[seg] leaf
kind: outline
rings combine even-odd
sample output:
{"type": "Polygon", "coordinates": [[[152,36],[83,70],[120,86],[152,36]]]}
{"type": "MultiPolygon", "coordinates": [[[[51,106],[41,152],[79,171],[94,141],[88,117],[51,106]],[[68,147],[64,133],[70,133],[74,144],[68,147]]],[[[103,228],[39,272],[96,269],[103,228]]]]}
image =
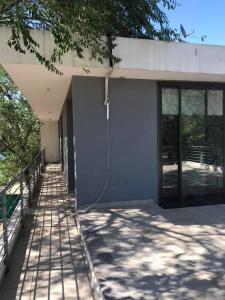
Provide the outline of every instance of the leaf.
{"type": "Polygon", "coordinates": [[[38,59],[38,61],[51,71],[61,75],[61,72],[53,65],[62,63],[64,55],[71,50],[77,58],[83,58],[86,49],[90,49],[90,55],[89,59],[95,59],[102,63],[109,58],[113,64],[118,63],[121,59],[113,54],[113,50],[116,46],[115,41],[115,37],[119,36],[135,38],[153,39],[169,41],[178,41],[182,42],[180,35],[175,29],[170,28],[168,19],[166,15],[166,10],[173,10],[178,6],[177,1],[173,0],[119,0],[115,1],[105,0],[78,0],[74,1],[68,0],[35,0],[17,1],[1,0],[0,9],[0,16],[4,16],[0,23],[11,28],[11,36],[8,42],[9,47],[14,47],[15,50],[25,54],[27,50],[38,59]],[[33,29],[50,31],[55,43],[55,47],[49,59],[44,56],[40,50],[40,46],[37,41],[33,38],[32,33],[33,29]],[[103,37],[105,36],[111,37],[108,40],[103,37]]]}

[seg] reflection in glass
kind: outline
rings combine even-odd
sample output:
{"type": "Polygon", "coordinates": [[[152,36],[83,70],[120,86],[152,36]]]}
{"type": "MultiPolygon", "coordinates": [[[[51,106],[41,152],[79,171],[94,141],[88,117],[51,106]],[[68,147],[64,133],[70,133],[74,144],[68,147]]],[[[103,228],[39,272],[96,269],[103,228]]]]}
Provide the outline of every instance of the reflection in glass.
{"type": "Polygon", "coordinates": [[[222,91],[188,90],[181,90],[181,115],[182,157],[182,197],[192,200],[198,196],[206,196],[212,194],[217,194],[222,193],[223,187],[223,123],[222,102],[223,96],[222,91]]]}
{"type": "Polygon", "coordinates": [[[178,196],[178,110],[178,89],[168,89],[164,88],[166,89],[162,89],[162,143],[162,167],[163,175],[162,173],[163,197],[167,198],[170,197],[174,198],[178,196]]]}
{"type": "Polygon", "coordinates": [[[223,114],[223,91],[219,90],[208,90],[207,93],[207,113],[210,117],[210,115],[215,116],[222,116],[223,114]]]}
{"type": "MultiPolygon", "coordinates": [[[[164,205],[169,202],[174,204],[179,199],[181,205],[205,204],[223,201],[224,195],[223,173],[224,169],[224,125],[223,102],[223,90],[183,89],[179,90],[175,88],[162,88],[161,134],[162,176],[162,196],[164,205]]],[[[178,206],[169,203],[168,206],[178,206]]]]}

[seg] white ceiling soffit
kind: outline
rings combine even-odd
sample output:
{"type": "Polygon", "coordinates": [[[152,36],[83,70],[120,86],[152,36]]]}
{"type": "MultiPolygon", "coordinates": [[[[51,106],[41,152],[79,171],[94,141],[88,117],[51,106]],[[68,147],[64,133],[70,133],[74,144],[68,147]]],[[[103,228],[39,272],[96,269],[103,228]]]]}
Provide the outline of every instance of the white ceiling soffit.
{"type": "MultiPolygon", "coordinates": [[[[72,75],[93,76],[104,76],[107,69],[107,64],[106,62],[105,67],[98,62],[94,61],[89,62],[87,53],[84,60],[78,60],[71,51],[65,56],[62,65],[55,65],[63,74],[61,76],[49,71],[37,61],[35,57],[29,53],[25,55],[21,54],[10,48],[7,44],[7,42],[10,36],[10,30],[7,28],[0,28],[0,62],[11,77],[19,89],[27,99],[35,113],[36,113],[40,120],[58,120],[61,112],[62,107],[66,97],[71,81],[72,75]],[[88,65],[91,72],[87,74],[84,70],[87,65],[88,65]]],[[[40,44],[40,53],[47,58],[51,55],[54,44],[51,36],[49,32],[39,31],[32,31],[33,38],[40,44]]]]}
{"type": "Polygon", "coordinates": [[[39,65],[27,65],[3,64],[3,66],[15,83],[19,89],[23,94],[31,105],[32,109],[36,114],[40,120],[58,120],[71,80],[71,76],[59,76],[53,73],[46,70],[43,66],[39,65]]]}
{"type": "MultiPolygon", "coordinates": [[[[139,79],[167,80],[202,81],[225,82],[225,46],[171,43],[157,41],[123,38],[118,38],[114,54],[121,58],[121,62],[114,66],[114,70],[111,76],[117,78],[121,77],[139,79]]],[[[64,73],[60,76],[48,71],[38,63],[35,57],[29,54],[23,55],[14,51],[7,46],[7,42],[11,31],[7,28],[0,28],[0,63],[1,63],[28,100],[32,108],[41,120],[57,120],[59,116],[68,91],[72,76],[105,76],[108,70],[108,62],[101,63],[94,61],[89,61],[87,52],[84,60],[77,60],[73,53],[69,52],[63,59],[63,64],[57,67],[64,73]],[[86,73],[82,67],[88,66],[90,72],[86,73]]],[[[50,32],[34,31],[32,36],[40,43],[40,50],[45,57],[49,57],[54,45],[50,32]]]]}

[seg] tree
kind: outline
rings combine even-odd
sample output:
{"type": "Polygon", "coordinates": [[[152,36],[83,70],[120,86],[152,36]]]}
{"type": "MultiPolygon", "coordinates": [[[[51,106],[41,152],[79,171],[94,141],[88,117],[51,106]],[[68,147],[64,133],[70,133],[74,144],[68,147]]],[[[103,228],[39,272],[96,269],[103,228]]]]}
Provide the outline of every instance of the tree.
{"type": "Polygon", "coordinates": [[[31,161],[32,157],[36,154],[39,149],[39,137],[40,123],[32,111],[30,106],[23,96],[17,89],[13,82],[2,68],[0,68],[0,153],[4,155],[6,159],[0,162],[0,186],[18,172],[31,161]]]}
{"type": "Polygon", "coordinates": [[[54,64],[61,61],[63,55],[71,49],[78,58],[83,58],[84,50],[88,48],[92,59],[96,59],[102,62],[104,58],[110,58],[113,63],[118,62],[119,58],[112,55],[112,50],[115,46],[115,37],[119,36],[126,37],[149,39],[155,39],[167,41],[181,40],[179,33],[175,30],[170,28],[168,18],[163,10],[174,10],[177,5],[176,0],[1,0],[0,5],[0,26],[10,26],[12,34],[8,42],[9,46],[22,53],[29,52],[36,56],[40,63],[44,64],[50,70],[59,73],[54,64]],[[31,29],[47,30],[51,32],[56,46],[53,51],[50,59],[43,57],[40,52],[38,43],[32,37],[31,29]]]}

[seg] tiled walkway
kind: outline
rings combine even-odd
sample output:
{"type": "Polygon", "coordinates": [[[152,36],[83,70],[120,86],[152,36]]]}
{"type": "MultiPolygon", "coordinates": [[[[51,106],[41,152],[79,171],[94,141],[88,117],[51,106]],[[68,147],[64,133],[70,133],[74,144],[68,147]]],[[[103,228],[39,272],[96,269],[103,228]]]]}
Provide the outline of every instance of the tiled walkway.
{"type": "Polygon", "coordinates": [[[93,299],[92,295],[86,267],[83,260],[74,214],[74,199],[68,196],[59,165],[48,165],[40,183],[40,192],[36,199],[33,200],[33,206],[27,214],[23,230],[14,251],[10,265],[10,270],[7,274],[0,292],[0,300],[27,299],[50,299],[54,300],[73,299],[86,300],[93,299]]]}

